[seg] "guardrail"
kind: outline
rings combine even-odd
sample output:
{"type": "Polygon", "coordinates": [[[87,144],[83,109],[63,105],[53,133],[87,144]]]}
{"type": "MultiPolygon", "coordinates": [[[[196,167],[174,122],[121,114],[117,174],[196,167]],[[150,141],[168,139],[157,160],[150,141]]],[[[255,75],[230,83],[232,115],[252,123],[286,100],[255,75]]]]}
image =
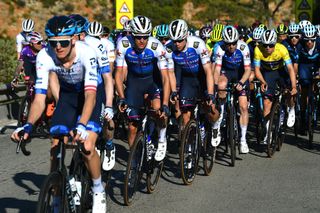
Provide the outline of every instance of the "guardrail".
{"type": "Polygon", "coordinates": [[[25,93],[26,88],[25,85],[19,85],[13,89],[10,83],[7,84],[4,84],[0,85],[0,120],[3,119],[17,119],[18,115],[20,102],[23,97],[24,97],[26,92],[25,93]]]}

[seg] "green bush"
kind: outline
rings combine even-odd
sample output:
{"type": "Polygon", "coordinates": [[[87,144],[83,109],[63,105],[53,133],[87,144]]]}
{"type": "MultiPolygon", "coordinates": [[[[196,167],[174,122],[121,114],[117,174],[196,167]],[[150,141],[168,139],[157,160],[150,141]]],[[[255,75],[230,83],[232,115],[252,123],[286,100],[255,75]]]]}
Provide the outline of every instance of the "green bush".
{"type": "Polygon", "coordinates": [[[9,83],[13,78],[13,77],[17,63],[17,55],[15,45],[15,40],[13,39],[0,39],[0,49],[3,51],[0,51],[0,84],[3,83],[9,83]]]}

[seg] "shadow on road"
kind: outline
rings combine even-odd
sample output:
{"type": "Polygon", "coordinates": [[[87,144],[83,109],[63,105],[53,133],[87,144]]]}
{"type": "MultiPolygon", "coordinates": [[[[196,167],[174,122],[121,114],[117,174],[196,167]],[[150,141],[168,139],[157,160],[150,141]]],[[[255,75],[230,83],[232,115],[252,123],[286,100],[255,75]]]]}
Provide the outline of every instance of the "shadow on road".
{"type": "Polygon", "coordinates": [[[12,212],[8,210],[19,210],[13,212],[26,213],[35,212],[37,203],[35,201],[25,200],[21,200],[14,198],[1,198],[0,201],[0,212],[4,213],[7,212],[12,212]]]}
{"type": "Polygon", "coordinates": [[[12,179],[13,179],[17,186],[19,186],[25,189],[27,194],[30,195],[34,195],[39,193],[41,187],[46,175],[41,175],[30,172],[21,172],[23,173],[18,173],[14,175],[12,179]],[[30,182],[38,188],[34,189],[27,183],[30,182]]]}

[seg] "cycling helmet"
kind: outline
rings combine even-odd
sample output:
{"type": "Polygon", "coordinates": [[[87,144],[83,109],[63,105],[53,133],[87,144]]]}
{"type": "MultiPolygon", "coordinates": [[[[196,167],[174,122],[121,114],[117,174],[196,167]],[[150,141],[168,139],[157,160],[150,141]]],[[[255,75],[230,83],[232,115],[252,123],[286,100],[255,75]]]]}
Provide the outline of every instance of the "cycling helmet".
{"type": "Polygon", "coordinates": [[[275,30],[268,30],[264,31],[261,37],[261,40],[262,44],[276,44],[277,40],[277,32],[276,34],[275,30]]]}
{"type": "Polygon", "coordinates": [[[210,38],[212,30],[211,27],[202,27],[200,30],[199,35],[202,40],[205,40],[210,38]]]}
{"type": "Polygon", "coordinates": [[[169,37],[169,26],[166,24],[162,24],[161,26],[160,24],[157,30],[157,37],[169,37]]]}
{"type": "Polygon", "coordinates": [[[237,27],[237,30],[240,36],[245,36],[249,34],[247,27],[240,25],[237,27]]]}
{"type": "Polygon", "coordinates": [[[139,16],[136,16],[132,19],[130,24],[131,28],[131,33],[132,31],[133,36],[144,35],[148,35],[150,36],[152,28],[152,26],[151,22],[149,18],[145,16],[137,15],[139,16]]]}
{"type": "MultiPolygon", "coordinates": [[[[223,27],[222,29],[219,27],[214,27],[213,31],[212,29],[210,40],[213,42],[218,42],[222,40],[222,33],[223,27]]],[[[222,26],[224,27],[223,24],[222,26]]]]}
{"type": "Polygon", "coordinates": [[[304,38],[315,38],[316,36],[316,29],[314,25],[306,25],[303,29],[302,33],[304,38]]]}
{"type": "Polygon", "coordinates": [[[22,26],[22,30],[25,32],[30,32],[34,30],[34,25],[35,25],[33,20],[31,19],[25,19],[24,21],[23,19],[22,26]]]}
{"type": "Polygon", "coordinates": [[[300,26],[298,24],[292,23],[294,24],[290,24],[288,28],[288,34],[291,35],[295,35],[300,34],[300,26]]]}
{"type": "Polygon", "coordinates": [[[184,20],[180,19],[175,19],[177,20],[172,21],[169,26],[169,34],[171,39],[174,40],[180,40],[185,39],[188,35],[188,26],[186,22],[184,20]]]}
{"type": "Polygon", "coordinates": [[[288,33],[288,27],[282,23],[282,24],[279,25],[276,29],[276,33],[279,35],[284,35],[288,33]]]}
{"type": "Polygon", "coordinates": [[[266,27],[268,26],[263,25],[265,24],[261,24],[257,27],[262,28],[265,30],[269,29],[266,27]]]}
{"type": "Polygon", "coordinates": [[[48,21],[45,27],[45,32],[48,37],[61,36],[70,36],[74,35],[77,31],[77,28],[74,20],[66,16],[55,16],[48,20],[48,21]]]}
{"type": "Polygon", "coordinates": [[[101,23],[94,21],[95,22],[91,22],[88,27],[87,32],[90,36],[98,37],[99,36],[103,33],[103,27],[101,23]]]}
{"type": "Polygon", "coordinates": [[[154,27],[152,31],[152,37],[156,37],[157,36],[157,32],[160,25],[158,25],[154,27]]]}
{"type": "Polygon", "coordinates": [[[43,41],[43,39],[40,33],[35,31],[34,31],[30,33],[29,33],[27,37],[27,41],[31,43],[38,43],[39,41],[43,41]]]}
{"type": "Polygon", "coordinates": [[[261,37],[263,33],[265,30],[262,28],[258,27],[253,30],[252,39],[255,41],[261,41],[261,37]]]}
{"type": "Polygon", "coordinates": [[[124,22],[123,27],[123,31],[130,32],[131,32],[131,26],[130,25],[131,21],[132,20],[128,19],[124,22]]]}
{"type": "Polygon", "coordinates": [[[222,34],[223,41],[227,43],[232,43],[238,41],[239,37],[239,34],[235,27],[231,26],[226,26],[223,31],[222,34]]]}
{"type": "Polygon", "coordinates": [[[315,25],[316,30],[317,32],[317,36],[320,37],[320,25],[315,25]]]}
{"type": "Polygon", "coordinates": [[[89,21],[85,18],[82,16],[78,14],[72,14],[68,16],[73,19],[75,21],[77,29],[76,32],[76,34],[80,34],[82,32],[86,32],[87,28],[89,24],[89,21]]]}
{"type": "Polygon", "coordinates": [[[303,30],[305,26],[309,25],[313,25],[312,24],[310,21],[306,20],[303,20],[299,22],[300,31],[301,30],[303,30]]]}

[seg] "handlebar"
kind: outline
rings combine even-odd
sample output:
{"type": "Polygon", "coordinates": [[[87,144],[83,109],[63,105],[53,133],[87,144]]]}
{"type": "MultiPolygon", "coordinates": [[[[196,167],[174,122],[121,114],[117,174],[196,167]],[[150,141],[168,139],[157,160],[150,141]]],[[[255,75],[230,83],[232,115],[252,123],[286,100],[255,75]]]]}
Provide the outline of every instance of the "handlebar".
{"type": "Polygon", "coordinates": [[[30,151],[26,150],[26,140],[24,140],[24,131],[21,131],[19,134],[20,139],[18,143],[17,144],[16,150],[16,154],[20,154],[19,153],[21,149],[22,153],[26,156],[28,156],[32,153],[30,151]]]}

